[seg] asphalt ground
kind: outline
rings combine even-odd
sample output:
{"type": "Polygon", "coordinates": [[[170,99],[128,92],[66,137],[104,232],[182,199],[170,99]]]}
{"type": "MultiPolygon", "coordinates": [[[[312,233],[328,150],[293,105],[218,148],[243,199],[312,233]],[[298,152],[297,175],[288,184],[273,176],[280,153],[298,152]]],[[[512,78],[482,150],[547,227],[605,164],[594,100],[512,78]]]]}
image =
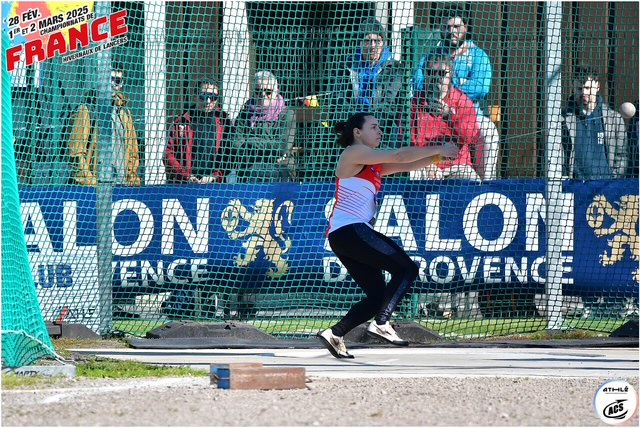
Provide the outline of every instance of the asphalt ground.
{"type": "Polygon", "coordinates": [[[124,360],[132,360],[156,364],[183,365],[206,369],[213,365],[246,362],[262,363],[266,367],[304,367],[308,376],[335,378],[407,378],[430,377],[508,377],[599,378],[614,379],[637,378],[639,371],[638,345],[626,347],[583,347],[577,348],[555,347],[522,347],[518,348],[496,347],[409,347],[405,348],[387,347],[357,347],[350,349],[355,359],[335,359],[323,348],[301,349],[257,348],[249,349],[72,349],[77,353],[124,360]]]}
{"type": "MultiPolygon", "coordinates": [[[[137,348],[73,349],[78,353],[109,358],[135,360],[149,363],[191,366],[208,370],[211,365],[244,362],[262,363],[266,367],[304,367],[306,388],[283,390],[229,390],[217,388],[205,377],[125,379],[71,379],[40,388],[4,391],[2,395],[2,426],[494,426],[608,426],[594,409],[594,394],[608,380],[624,379],[638,391],[638,341],[582,341],[578,347],[575,342],[560,341],[460,344],[445,343],[404,348],[355,343],[349,348],[355,359],[336,359],[326,350],[309,342],[293,341],[294,347],[287,347],[288,342],[278,341],[279,347],[254,346],[238,339],[182,339],[174,341],[136,341],[137,348]]],[[[638,426],[636,415],[625,425],[638,426]]]]}

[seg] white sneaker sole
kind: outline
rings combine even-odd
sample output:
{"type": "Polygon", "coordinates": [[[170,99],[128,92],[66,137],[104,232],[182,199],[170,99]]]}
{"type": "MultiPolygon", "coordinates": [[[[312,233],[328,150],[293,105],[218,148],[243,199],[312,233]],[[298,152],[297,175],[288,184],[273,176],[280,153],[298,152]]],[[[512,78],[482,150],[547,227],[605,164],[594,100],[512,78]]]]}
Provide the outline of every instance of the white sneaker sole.
{"type": "Polygon", "coordinates": [[[367,334],[374,338],[383,340],[384,341],[393,345],[403,347],[409,346],[409,342],[405,340],[399,339],[401,340],[392,340],[381,334],[367,328],[367,334]]]}
{"type": "Polygon", "coordinates": [[[347,352],[345,356],[344,355],[338,352],[332,344],[325,337],[320,334],[323,332],[320,332],[316,334],[316,336],[324,345],[335,358],[342,359],[346,358],[347,359],[352,359],[355,357],[347,352]]]}

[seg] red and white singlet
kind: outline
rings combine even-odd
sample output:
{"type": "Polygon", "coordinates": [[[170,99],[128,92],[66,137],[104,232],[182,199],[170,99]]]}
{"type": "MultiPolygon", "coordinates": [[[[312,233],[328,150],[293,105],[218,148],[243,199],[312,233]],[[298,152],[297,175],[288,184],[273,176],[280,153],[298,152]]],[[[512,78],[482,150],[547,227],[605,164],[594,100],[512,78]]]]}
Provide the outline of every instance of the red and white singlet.
{"type": "Polygon", "coordinates": [[[377,209],[376,196],[381,186],[381,165],[366,165],[361,172],[351,178],[336,178],[336,201],[329,221],[328,234],[346,225],[357,223],[367,223],[372,227],[374,222],[377,209]]]}

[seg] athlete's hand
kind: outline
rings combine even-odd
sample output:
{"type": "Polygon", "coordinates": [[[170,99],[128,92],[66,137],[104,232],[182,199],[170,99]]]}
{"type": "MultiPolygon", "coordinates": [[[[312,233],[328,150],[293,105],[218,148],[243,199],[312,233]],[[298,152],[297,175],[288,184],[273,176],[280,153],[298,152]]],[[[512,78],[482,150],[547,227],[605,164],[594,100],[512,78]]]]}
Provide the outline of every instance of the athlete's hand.
{"type": "Polygon", "coordinates": [[[439,154],[443,158],[455,158],[458,156],[458,152],[459,150],[456,144],[450,141],[447,141],[447,142],[439,146],[440,150],[439,154]]]}

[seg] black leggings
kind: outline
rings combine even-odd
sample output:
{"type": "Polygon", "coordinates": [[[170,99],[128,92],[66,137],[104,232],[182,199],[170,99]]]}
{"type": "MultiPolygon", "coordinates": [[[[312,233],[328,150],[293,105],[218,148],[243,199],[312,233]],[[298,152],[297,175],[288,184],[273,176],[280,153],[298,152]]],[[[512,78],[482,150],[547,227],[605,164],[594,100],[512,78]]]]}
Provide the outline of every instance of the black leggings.
{"type": "Polygon", "coordinates": [[[392,313],[418,276],[419,270],[415,262],[406,254],[404,250],[391,239],[374,230],[364,223],[358,223],[342,227],[330,233],[328,237],[331,248],[366,295],[364,299],[354,305],[348,312],[332,329],[334,335],[343,336],[354,328],[375,316],[375,320],[380,324],[389,321],[392,313]],[[391,275],[391,279],[387,287],[382,270],[388,271],[391,275]]]}

